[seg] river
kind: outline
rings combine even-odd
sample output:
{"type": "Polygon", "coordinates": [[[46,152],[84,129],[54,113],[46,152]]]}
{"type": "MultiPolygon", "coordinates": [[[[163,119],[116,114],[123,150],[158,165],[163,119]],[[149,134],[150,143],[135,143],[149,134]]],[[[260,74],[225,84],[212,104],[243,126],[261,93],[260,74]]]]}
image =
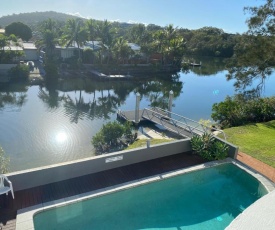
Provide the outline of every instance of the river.
{"type": "MultiPolygon", "coordinates": [[[[0,86],[0,144],[10,159],[10,171],[17,171],[89,157],[94,156],[94,150],[91,141],[93,135],[97,133],[104,123],[116,119],[116,113],[117,109],[126,110],[135,110],[135,96],[138,91],[141,95],[140,109],[153,106],[167,107],[169,91],[173,89],[174,95],[172,111],[181,115],[195,120],[204,119],[211,119],[211,110],[213,104],[224,100],[226,96],[234,94],[233,81],[227,81],[225,77],[226,73],[223,62],[214,62],[207,62],[200,67],[193,68],[187,73],[166,74],[151,76],[147,79],[115,82],[99,82],[89,79],[70,79],[60,82],[53,87],[29,86],[21,83],[0,86]]],[[[264,96],[275,96],[275,77],[273,74],[266,83],[264,96]]]]}

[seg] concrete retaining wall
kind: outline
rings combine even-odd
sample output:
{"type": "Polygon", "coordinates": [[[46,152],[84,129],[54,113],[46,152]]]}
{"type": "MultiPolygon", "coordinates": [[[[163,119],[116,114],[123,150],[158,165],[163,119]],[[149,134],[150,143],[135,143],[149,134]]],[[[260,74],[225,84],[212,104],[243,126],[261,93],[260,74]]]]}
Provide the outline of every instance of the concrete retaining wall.
{"type": "Polygon", "coordinates": [[[185,152],[191,151],[190,139],[186,139],[173,142],[156,145],[148,148],[139,148],[132,150],[118,152],[72,162],[55,165],[28,170],[21,171],[8,174],[7,175],[12,182],[15,191],[21,190],[38,186],[56,182],[81,176],[102,171],[149,160],[185,152]]]}
{"type": "MultiPolygon", "coordinates": [[[[148,148],[146,147],[129,150],[88,158],[81,160],[44,167],[16,172],[8,174],[7,175],[12,182],[15,191],[26,189],[47,184],[69,179],[89,174],[111,169],[128,165],[163,157],[192,151],[190,139],[186,139],[152,146],[148,148]]],[[[218,139],[229,145],[229,157],[235,159],[239,148],[235,146],[219,138],[218,139]]]]}
{"type": "Polygon", "coordinates": [[[236,159],[238,152],[238,148],[239,150],[238,146],[233,145],[233,144],[226,141],[225,140],[218,137],[214,137],[217,139],[222,142],[223,142],[229,146],[229,151],[228,156],[231,158],[236,159]]]}

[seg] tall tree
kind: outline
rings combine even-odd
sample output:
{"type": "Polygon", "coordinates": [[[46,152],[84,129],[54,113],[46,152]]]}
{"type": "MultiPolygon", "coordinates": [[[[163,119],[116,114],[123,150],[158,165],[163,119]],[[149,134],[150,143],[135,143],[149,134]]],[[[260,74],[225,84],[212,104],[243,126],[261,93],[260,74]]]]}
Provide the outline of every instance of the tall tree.
{"type": "Polygon", "coordinates": [[[88,32],[88,38],[92,41],[93,47],[93,51],[94,49],[94,42],[98,37],[98,24],[95,20],[91,19],[87,21],[86,24],[88,32]]]}
{"type": "Polygon", "coordinates": [[[119,62],[121,59],[124,65],[125,60],[129,58],[130,55],[132,50],[131,49],[128,45],[126,40],[121,37],[117,39],[113,47],[113,50],[117,58],[118,62],[119,62]]]}
{"type": "Polygon", "coordinates": [[[5,32],[8,36],[12,34],[13,34],[25,41],[29,41],[31,39],[32,35],[32,31],[29,26],[20,22],[14,22],[5,27],[5,32]]]}
{"type": "Polygon", "coordinates": [[[45,67],[47,75],[52,77],[56,75],[57,73],[57,57],[55,56],[55,52],[56,46],[59,42],[58,37],[59,39],[59,29],[56,21],[51,19],[49,19],[42,22],[39,29],[41,35],[36,44],[39,48],[40,50],[44,49],[45,51],[45,60],[44,58],[45,63],[45,67]]]}
{"type": "Polygon", "coordinates": [[[247,21],[249,28],[249,32],[253,34],[265,35],[274,36],[275,34],[275,4],[274,0],[266,0],[266,2],[264,5],[257,7],[246,7],[245,10],[249,12],[252,15],[247,21]]]}
{"type": "Polygon", "coordinates": [[[64,45],[65,43],[67,48],[68,47],[73,44],[76,43],[79,53],[79,61],[81,61],[81,52],[80,47],[84,45],[84,44],[87,40],[88,35],[86,30],[84,26],[83,20],[79,19],[69,19],[66,23],[66,24],[63,37],[64,45]]]}
{"type": "Polygon", "coordinates": [[[146,28],[144,24],[138,24],[134,25],[129,31],[129,35],[128,36],[130,41],[136,43],[140,45],[144,44],[145,41],[148,33],[147,32],[146,28]]]}
{"type": "Polygon", "coordinates": [[[267,0],[264,5],[257,7],[247,7],[246,10],[250,12],[252,16],[247,21],[249,29],[246,35],[241,37],[239,44],[235,48],[235,53],[229,64],[229,73],[227,76],[228,79],[236,79],[235,85],[237,90],[244,90],[258,80],[258,83],[253,91],[260,95],[266,79],[274,72],[275,60],[275,55],[274,57],[275,49],[275,4],[273,0],[267,0]]]}

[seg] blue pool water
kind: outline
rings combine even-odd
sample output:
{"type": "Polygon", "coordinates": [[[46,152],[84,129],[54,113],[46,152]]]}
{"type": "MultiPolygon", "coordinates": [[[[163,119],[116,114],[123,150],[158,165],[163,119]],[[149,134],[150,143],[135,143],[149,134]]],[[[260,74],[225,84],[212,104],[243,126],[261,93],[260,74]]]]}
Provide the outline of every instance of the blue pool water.
{"type": "Polygon", "coordinates": [[[196,171],[167,179],[98,197],[41,212],[34,216],[34,225],[36,230],[52,229],[65,230],[71,229],[92,230],[107,230],[111,229],[124,230],[148,229],[174,230],[189,229],[194,230],[211,229],[224,229],[238,215],[251,204],[267,193],[262,184],[252,176],[233,164],[224,164],[218,166],[196,171]]]}

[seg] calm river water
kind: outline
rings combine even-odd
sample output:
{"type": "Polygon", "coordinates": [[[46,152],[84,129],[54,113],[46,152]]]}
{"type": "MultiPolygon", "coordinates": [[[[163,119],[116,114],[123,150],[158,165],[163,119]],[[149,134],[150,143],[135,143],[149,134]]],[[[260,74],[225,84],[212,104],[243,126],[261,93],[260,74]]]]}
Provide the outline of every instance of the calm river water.
{"type": "MultiPolygon", "coordinates": [[[[233,81],[227,82],[225,78],[226,73],[221,62],[208,62],[200,68],[193,69],[188,73],[169,74],[158,76],[151,76],[146,80],[137,81],[103,82],[98,82],[88,79],[73,79],[60,82],[53,87],[28,86],[19,84],[0,87],[0,144],[10,159],[10,171],[16,171],[63,162],[94,156],[94,151],[91,142],[93,135],[97,133],[105,122],[116,119],[116,113],[117,109],[126,110],[135,110],[135,95],[138,91],[141,95],[141,108],[152,106],[167,106],[169,91],[173,90],[175,96],[172,111],[195,120],[204,119],[210,119],[212,104],[224,100],[227,95],[234,95],[233,81]]],[[[275,95],[275,78],[273,74],[267,82],[265,90],[265,96],[275,95]]]]}

